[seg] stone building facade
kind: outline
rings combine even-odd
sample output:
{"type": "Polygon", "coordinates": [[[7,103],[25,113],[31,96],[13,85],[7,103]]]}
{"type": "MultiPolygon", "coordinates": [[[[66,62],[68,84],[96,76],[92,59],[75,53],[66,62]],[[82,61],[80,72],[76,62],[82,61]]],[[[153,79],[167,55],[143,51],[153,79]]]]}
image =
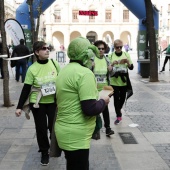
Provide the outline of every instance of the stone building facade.
{"type": "Polygon", "coordinates": [[[71,40],[78,36],[86,37],[92,42],[98,40],[102,40],[106,41],[110,46],[115,39],[122,39],[124,44],[128,43],[130,47],[136,50],[137,46],[138,21],[138,19],[118,0],[110,1],[112,0],[101,0],[97,2],[93,0],[70,0],[72,1],[66,0],[57,0],[44,12],[43,21],[43,28],[40,32],[40,36],[44,38],[46,42],[53,45],[56,50],[60,50],[60,46],[64,44],[65,50],[67,47],[71,40]],[[79,11],[97,11],[99,15],[95,16],[87,16],[79,15],[79,11]]]}
{"type": "Polygon", "coordinates": [[[170,0],[163,1],[155,0],[154,0],[155,4],[159,10],[159,48],[163,49],[162,50],[167,47],[168,44],[170,44],[170,0]]]}

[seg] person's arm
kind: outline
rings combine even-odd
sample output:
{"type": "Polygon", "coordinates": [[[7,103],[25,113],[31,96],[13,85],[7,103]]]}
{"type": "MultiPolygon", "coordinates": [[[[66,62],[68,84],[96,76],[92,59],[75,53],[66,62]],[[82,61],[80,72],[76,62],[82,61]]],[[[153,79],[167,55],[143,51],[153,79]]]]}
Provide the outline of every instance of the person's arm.
{"type": "Polygon", "coordinates": [[[106,105],[104,100],[102,99],[98,100],[98,101],[94,99],[89,99],[91,100],[87,100],[81,101],[81,107],[84,114],[88,116],[95,116],[100,114],[104,109],[106,105]]]}
{"type": "Polygon", "coordinates": [[[27,84],[24,84],[24,86],[21,93],[17,108],[15,112],[15,115],[18,117],[21,115],[22,109],[23,106],[28,97],[31,90],[31,85],[27,84]]]}
{"type": "Polygon", "coordinates": [[[167,49],[166,47],[162,52],[166,51],[167,49]]]}
{"type": "Polygon", "coordinates": [[[134,66],[133,64],[129,64],[128,66],[129,70],[133,70],[134,66]]]}
{"type": "Polygon", "coordinates": [[[89,70],[85,75],[81,77],[82,78],[78,80],[78,93],[82,110],[85,115],[92,116],[100,114],[104,109],[107,104],[109,103],[110,99],[108,96],[104,97],[103,97],[99,100],[97,100],[98,96],[98,94],[96,82],[94,74],[89,70]]]}
{"type": "Polygon", "coordinates": [[[127,57],[126,62],[129,69],[129,70],[133,70],[134,66],[131,59],[130,55],[127,53],[125,53],[126,57],[127,57]]]}
{"type": "MultiPolygon", "coordinates": [[[[30,53],[29,49],[28,48],[27,46],[26,49],[26,55],[29,55],[30,53]]],[[[26,58],[27,63],[28,65],[29,57],[26,58]]]]}
{"type": "Polygon", "coordinates": [[[30,52],[29,49],[27,47],[27,53],[29,56],[30,52]]]}
{"type": "Polygon", "coordinates": [[[28,97],[30,93],[32,85],[26,84],[24,84],[23,88],[21,92],[21,93],[17,107],[17,109],[22,109],[22,108],[28,97]]]}

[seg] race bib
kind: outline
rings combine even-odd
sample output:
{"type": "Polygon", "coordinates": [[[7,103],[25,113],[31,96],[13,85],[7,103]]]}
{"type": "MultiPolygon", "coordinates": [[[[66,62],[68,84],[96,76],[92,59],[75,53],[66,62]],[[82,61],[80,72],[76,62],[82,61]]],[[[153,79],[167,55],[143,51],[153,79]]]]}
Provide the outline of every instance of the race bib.
{"type": "Polygon", "coordinates": [[[41,91],[43,96],[47,96],[53,94],[57,93],[56,92],[56,87],[54,82],[50,82],[52,83],[43,84],[41,87],[41,91]]]}
{"type": "Polygon", "coordinates": [[[127,67],[125,65],[121,65],[118,67],[116,67],[116,72],[125,73],[127,73],[127,67]]]}
{"type": "Polygon", "coordinates": [[[97,83],[106,83],[106,77],[102,76],[96,76],[96,79],[97,83]]]}

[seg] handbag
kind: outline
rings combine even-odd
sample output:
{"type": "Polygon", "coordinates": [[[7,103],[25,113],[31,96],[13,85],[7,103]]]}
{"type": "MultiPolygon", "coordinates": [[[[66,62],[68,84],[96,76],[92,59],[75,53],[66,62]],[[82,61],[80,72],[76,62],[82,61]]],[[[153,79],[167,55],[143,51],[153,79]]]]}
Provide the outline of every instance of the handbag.
{"type": "Polygon", "coordinates": [[[10,66],[13,68],[14,67],[16,67],[17,61],[18,60],[11,60],[10,62],[10,66]]]}
{"type": "MultiPolygon", "coordinates": [[[[10,62],[10,66],[13,68],[14,67],[16,67],[17,61],[18,60],[11,60],[10,62]]],[[[17,57],[17,54],[15,53],[11,56],[13,57],[17,57]]]]}
{"type": "Polygon", "coordinates": [[[62,149],[59,147],[55,133],[55,124],[57,116],[57,107],[56,109],[56,113],[54,118],[52,130],[51,134],[51,138],[50,151],[49,153],[50,157],[60,157],[62,153],[62,149]]]}

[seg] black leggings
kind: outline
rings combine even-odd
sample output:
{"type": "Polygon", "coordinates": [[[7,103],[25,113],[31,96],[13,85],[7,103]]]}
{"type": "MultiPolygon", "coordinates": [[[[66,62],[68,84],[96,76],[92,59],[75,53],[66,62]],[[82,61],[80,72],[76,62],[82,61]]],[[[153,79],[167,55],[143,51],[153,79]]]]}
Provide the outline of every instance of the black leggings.
{"type": "Polygon", "coordinates": [[[122,117],[122,115],[121,110],[124,104],[126,96],[127,86],[112,86],[114,90],[114,104],[115,110],[117,117],[122,117]]]}
{"type": "Polygon", "coordinates": [[[104,127],[106,128],[110,128],[110,117],[108,107],[108,105],[106,105],[106,106],[102,113],[104,121],[104,127]]]}
{"type": "Polygon", "coordinates": [[[48,134],[48,128],[50,132],[51,135],[53,123],[54,117],[56,113],[56,104],[54,103],[50,103],[52,104],[39,104],[39,108],[34,108],[32,103],[31,105],[30,103],[31,110],[33,114],[35,125],[36,130],[37,140],[39,147],[39,152],[48,152],[49,147],[50,147],[49,143],[48,134]],[[48,120],[48,124],[47,122],[48,120]]]}
{"type": "Polygon", "coordinates": [[[69,151],[64,150],[65,156],[67,162],[66,165],[66,169],[69,170],[89,170],[89,149],[79,149],[81,150],[69,151]]]}
{"type": "Polygon", "coordinates": [[[165,70],[165,66],[168,61],[169,58],[170,60],[170,56],[166,56],[164,62],[163,67],[165,70]]]}

